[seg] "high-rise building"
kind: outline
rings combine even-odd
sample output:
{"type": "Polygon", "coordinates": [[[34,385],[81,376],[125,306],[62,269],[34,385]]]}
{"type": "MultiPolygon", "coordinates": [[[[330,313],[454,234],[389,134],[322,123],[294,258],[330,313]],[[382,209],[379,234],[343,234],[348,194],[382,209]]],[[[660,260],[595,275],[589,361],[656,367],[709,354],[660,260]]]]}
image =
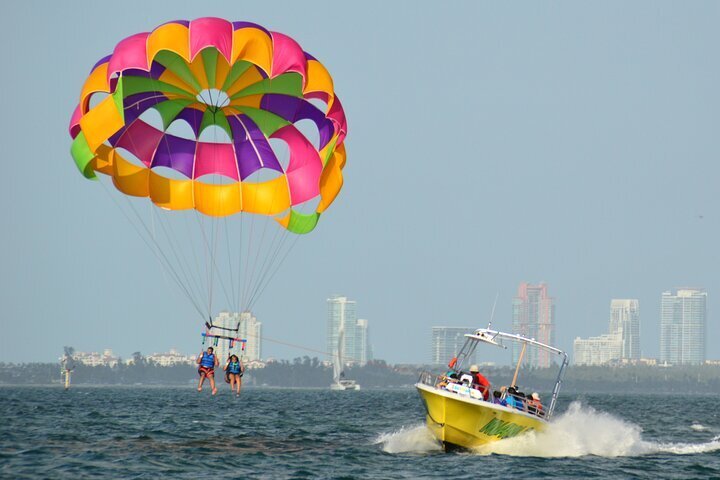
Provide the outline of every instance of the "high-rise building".
{"type": "Polygon", "coordinates": [[[210,343],[206,343],[206,346],[213,346],[216,355],[222,364],[227,358],[231,351],[241,357],[244,362],[252,361],[261,359],[261,355],[262,323],[258,321],[252,313],[248,311],[240,313],[223,311],[218,314],[213,320],[213,327],[210,333],[219,335],[238,338],[242,338],[247,340],[245,351],[242,351],[239,343],[235,344],[231,350],[230,345],[230,341],[223,339],[218,339],[216,344],[214,340],[210,343]]]}
{"type": "Polygon", "coordinates": [[[369,342],[369,329],[368,320],[356,318],[356,302],[340,295],[334,295],[327,299],[328,311],[326,330],[326,351],[330,354],[329,359],[331,359],[337,349],[338,335],[341,328],[343,329],[343,356],[346,363],[355,363],[361,366],[366,364],[371,358],[369,342]]]}
{"type": "Polygon", "coordinates": [[[692,288],[682,288],[674,291],[663,292],[661,298],[661,325],[660,348],[660,361],[667,364],[678,365],[695,365],[704,363],[706,352],[705,338],[706,334],[706,314],[707,294],[705,290],[692,288]]]}
{"type": "Polygon", "coordinates": [[[617,334],[606,334],[596,337],[584,338],[576,338],[573,343],[573,354],[574,363],[578,365],[602,365],[619,359],[621,354],[622,346],[621,337],[617,334]]]}
{"type": "Polygon", "coordinates": [[[574,362],[579,365],[600,365],[615,361],[623,360],[636,361],[640,359],[640,336],[639,302],[635,299],[612,299],[611,304],[611,310],[609,330],[609,334],[583,339],[578,337],[573,342],[574,362]]]}
{"type": "Polygon", "coordinates": [[[245,311],[240,314],[240,323],[238,333],[238,338],[243,338],[247,340],[246,347],[243,357],[243,361],[256,361],[262,359],[262,322],[259,322],[255,316],[249,311],[245,311]]]}
{"type": "Polygon", "coordinates": [[[369,329],[368,320],[364,319],[358,319],[355,323],[354,327],[351,325],[346,327],[344,355],[347,358],[351,358],[360,365],[365,365],[368,361],[372,359],[369,347],[369,329]]]}
{"type": "Polygon", "coordinates": [[[622,346],[621,344],[620,358],[630,360],[640,360],[640,328],[639,301],[636,299],[611,299],[610,335],[615,334],[621,338],[622,346]]]}
{"type": "MultiPolygon", "coordinates": [[[[472,333],[476,330],[470,327],[460,327],[434,326],[432,328],[431,363],[436,364],[447,364],[454,357],[458,354],[465,341],[465,334],[472,333]]],[[[477,363],[475,354],[465,362],[468,366],[473,363],[477,363]]]]}
{"type": "MultiPolygon", "coordinates": [[[[543,283],[533,285],[523,282],[519,286],[517,295],[513,300],[513,310],[512,321],[513,333],[520,334],[526,337],[534,339],[542,343],[554,346],[555,334],[555,312],[554,299],[548,296],[547,285],[543,283]]],[[[523,358],[523,362],[526,366],[543,368],[550,367],[554,362],[554,356],[549,351],[532,348],[528,348],[523,358]]],[[[522,346],[513,341],[512,354],[514,364],[518,361],[522,346]]]]}

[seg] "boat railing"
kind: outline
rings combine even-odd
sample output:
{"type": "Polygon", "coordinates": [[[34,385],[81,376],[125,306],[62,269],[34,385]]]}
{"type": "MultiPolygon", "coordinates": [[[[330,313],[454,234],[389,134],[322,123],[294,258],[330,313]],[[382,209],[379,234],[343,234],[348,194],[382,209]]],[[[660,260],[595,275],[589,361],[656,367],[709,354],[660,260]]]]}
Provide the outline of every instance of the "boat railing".
{"type": "Polygon", "coordinates": [[[542,418],[546,418],[547,414],[545,407],[538,401],[536,402],[526,397],[505,392],[500,398],[500,404],[511,407],[542,418]]]}
{"type": "Polygon", "coordinates": [[[440,389],[463,396],[468,396],[482,401],[484,397],[488,397],[490,402],[511,408],[546,419],[548,417],[546,408],[542,404],[524,396],[513,394],[505,391],[496,399],[491,391],[486,395],[485,389],[476,385],[477,389],[445,375],[438,375],[424,370],[420,375],[418,383],[427,386],[440,389]]]}
{"type": "Polygon", "coordinates": [[[418,383],[429,386],[433,387],[437,387],[445,377],[444,375],[436,375],[431,372],[427,371],[423,371],[420,376],[418,383]]]}

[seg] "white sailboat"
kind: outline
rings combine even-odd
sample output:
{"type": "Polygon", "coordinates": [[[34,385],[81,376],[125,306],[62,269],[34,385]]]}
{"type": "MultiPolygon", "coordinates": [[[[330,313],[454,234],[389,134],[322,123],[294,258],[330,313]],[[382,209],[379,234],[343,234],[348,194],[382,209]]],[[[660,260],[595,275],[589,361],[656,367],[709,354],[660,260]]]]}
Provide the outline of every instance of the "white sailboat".
{"type": "Polygon", "coordinates": [[[330,386],[331,390],[360,390],[360,386],[356,381],[345,378],[344,373],[343,351],[344,337],[344,315],[341,317],[338,332],[337,346],[335,352],[335,357],[333,363],[333,382],[330,386]]]}

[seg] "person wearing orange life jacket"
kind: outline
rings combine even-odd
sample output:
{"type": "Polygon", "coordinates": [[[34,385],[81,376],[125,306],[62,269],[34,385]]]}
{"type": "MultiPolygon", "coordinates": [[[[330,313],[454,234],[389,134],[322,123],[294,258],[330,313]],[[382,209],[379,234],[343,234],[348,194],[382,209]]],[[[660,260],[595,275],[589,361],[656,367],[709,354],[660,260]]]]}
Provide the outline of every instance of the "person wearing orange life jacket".
{"type": "Polygon", "coordinates": [[[483,399],[487,401],[489,399],[490,391],[490,382],[483,375],[479,373],[479,369],[477,365],[471,365],[470,369],[470,373],[473,378],[473,384],[481,391],[483,395],[483,399]]]}
{"type": "Polygon", "coordinates": [[[527,400],[527,406],[529,412],[543,417],[543,406],[541,403],[539,394],[537,392],[533,392],[531,396],[527,400]]]}

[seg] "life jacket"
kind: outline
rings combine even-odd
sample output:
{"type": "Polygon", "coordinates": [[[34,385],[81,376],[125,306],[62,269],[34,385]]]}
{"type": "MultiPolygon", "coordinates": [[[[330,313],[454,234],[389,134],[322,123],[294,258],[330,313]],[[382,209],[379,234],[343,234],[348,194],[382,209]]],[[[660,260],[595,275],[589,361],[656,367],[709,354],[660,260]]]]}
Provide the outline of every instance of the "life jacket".
{"type": "Polygon", "coordinates": [[[529,408],[535,408],[538,412],[542,412],[543,408],[543,407],[540,401],[531,398],[527,400],[527,404],[529,408]]]}
{"type": "Polygon", "coordinates": [[[228,366],[228,372],[232,374],[239,374],[241,370],[240,363],[238,362],[230,362],[228,366]]]}
{"type": "Polygon", "coordinates": [[[200,365],[203,367],[209,368],[213,368],[215,365],[215,355],[213,354],[208,354],[207,352],[203,352],[203,354],[200,365]]]}

